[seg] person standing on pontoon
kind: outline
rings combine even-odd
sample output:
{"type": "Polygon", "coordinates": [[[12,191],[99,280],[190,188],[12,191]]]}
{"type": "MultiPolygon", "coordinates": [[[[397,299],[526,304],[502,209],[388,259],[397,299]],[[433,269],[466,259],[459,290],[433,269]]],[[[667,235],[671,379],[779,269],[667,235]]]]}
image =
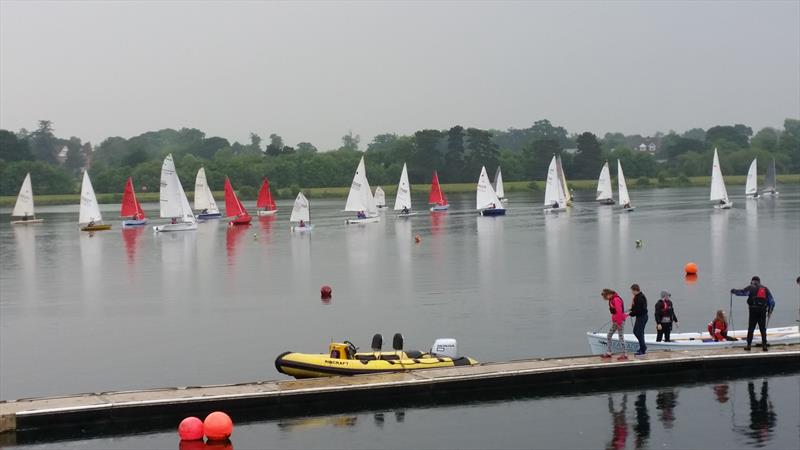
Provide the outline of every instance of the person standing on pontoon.
{"type": "Polygon", "coordinates": [[[762,285],[758,276],[753,276],[750,284],[742,289],[731,289],[731,293],[738,296],[748,296],[747,302],[749,309],[748,331],[747,336],[747,343],[743,350],[750,351],[754,332],[755,326],[758,325],[762,340],[762,351],[768,351],[767,339],[766,322],[767,312],[772,294],[766,286],[762,285]]]}
{"type": "Polygon", "coordinates": [[[633,297],[631,308],[628,315],[635,318],[634,328],[633,332],[639,343],[639,349],[635,354],[635,356],[642,356],[646,355],[647,346],[644,337],[644,331],[648,318],[647,303],[646,296],[642,293],[639,285],[635,284],[631,285],[631,290],[633,297]]]}
{"type": "Polygon", "coordinates": [[[673,302],[671,300],[671,294],[666,291],[661,291],[660,295],[660,299],[656,302],[654,315],[657,326],[657,333],[656,342],[661,342],[663,337],[665,342],[670,342],[670,335],[674,322],[675,326],[679,323],[676,315],[675,315],[673,302]]]}
{"type": "Polygon", "coordinates": [[[624,308],[624,304],[620,296],[614,290],[606,288],[602,290],[601,296],[608,302],[609,311],[611,315],[611,326],[607,335],[607,352],[601,356],[604,359],[610,359],[612,356],[612,337],[615,331],[618,333],[622,355],[618,357],[618,360],[628,360],[624,337],[624,322],[627,317],[624,308]]]}

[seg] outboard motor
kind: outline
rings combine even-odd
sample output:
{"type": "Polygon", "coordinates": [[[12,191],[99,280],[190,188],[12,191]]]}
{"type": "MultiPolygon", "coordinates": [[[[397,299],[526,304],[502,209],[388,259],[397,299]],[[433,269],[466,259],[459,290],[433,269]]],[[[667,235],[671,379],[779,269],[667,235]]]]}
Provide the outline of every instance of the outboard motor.
{"type": "Polygon", "coordinates": [[[377,333],[373,336],[372,340],[371,349],[375,352],[377,352],[381,351],[382,347],[383,340],[382,339],[382,335],[379,333],[377,333]]]}
{"type": "Polygon", "coordinates": [[[456,339],[448,338],[439,338],[434,341],[433,345],[430,351],[431,355],[438,356],[442,356],[449,357],[455,359],[459,358],[458,357],[457,343],[456,339]]]}
{"type": "Polygon", "coordinates": [[[393,337],[393,349],[397,351],[402,351],[403,349],[404,343],[404,339],[401,333],[396,333],[393,337]]]}

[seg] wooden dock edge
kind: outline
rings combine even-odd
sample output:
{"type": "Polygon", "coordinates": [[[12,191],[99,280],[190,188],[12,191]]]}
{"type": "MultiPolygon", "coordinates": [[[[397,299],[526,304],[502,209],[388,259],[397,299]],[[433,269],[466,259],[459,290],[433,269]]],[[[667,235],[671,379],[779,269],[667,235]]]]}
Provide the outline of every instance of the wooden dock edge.
{"type": "Polygon", "coordinates": [[[556,385],[574,385],[633,379],[633,384],[650,376],[681,373],[736,372],[745,375],[748,368],[777,367],[793,370],[800,370],[800,345],[773,346],[771,351],[746,353],[739,349],[653,352],[645,359],[633,359],[629,361],[600,361],[597,356],[586,356],[521,360],[464,367],[420,370],[385,374],[299,380],[264,381],[251,383],[99,393],[69,396],[0,401],[0,435],[7,441],[10,434],[29,431],[45,432],[77,425],[143,424],[146,428],[173,426],[179,418],[191,415],[203,416],[212,410],[226,410],[236,419],[237,411],[256,411],[259,417],[280,417],[284,414],[312,414],[321,410],[330,411],[331,404],[354,403],[364,407],[412,398],[428,399],[461,391],[473,394],[480,391],[540,388],[556,385]]]}

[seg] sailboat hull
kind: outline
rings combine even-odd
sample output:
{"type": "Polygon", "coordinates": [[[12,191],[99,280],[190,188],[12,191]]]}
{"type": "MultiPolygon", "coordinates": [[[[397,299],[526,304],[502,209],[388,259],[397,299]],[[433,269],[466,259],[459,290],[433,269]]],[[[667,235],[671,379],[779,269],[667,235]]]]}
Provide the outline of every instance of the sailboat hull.
{"type": "Polygon", "coordinates": [[[301,233],[311,231],[313,230],[314,226],[313,224],[306,224],[306,225],[302,227],[295,225],[296,226],[291,226],[291,231],[294,232],[301,233]]]}
{"type": "Polygon", "coordinates": [[[148,223],[148,219],[143,219],[141,220],[123,220],[122,222],[122,226],[124,227],[143,226],[147,224],[148,223]]]}
{"type": "Polygon", "coordinates": [[[430,208],[430,211],[434,212],[439,211],[445,211],[449,210],[450,205],[448,204],[446,205],[435,205],[430,208]]]}
{"type": "Polygon", "coordinates": [[[766,191],[761,193],[762,196],[778,196],[780,192],[776,191],[766,191]]]}
{"type": "Polygon", "coordinates": [[[276,209],[274,210],[258,210],[258,212],[257,212],[259,216],[270,216],[274,215],[279,211],[276,209]]]}
{"type": "Polygon", "coordinates": [[[188,231],[197,230],[197,223],[191,222],[181,222],[172,224],[173,223],[162,225],[152,227],[156,233],[163,232],[169,232],[188,231]]]}
{"type": "Polygon", "coordinates": [[[222,217],[222,213],[216,212],[218,213],[201,213],[196,215],[197,219],[203,220],[214,219],[218,219],[222,217]]]}
{"type": "Polygon", "coordinates": [[[479,212],[483,216],[501,216],[505,215],[506,211],[507,210],[499,208],[496,208],[492,209],[485,209],[479,212]]]}
{"type": "Polygon", "coordinates": [[[613,205],[615,204],[615,200],[611,199],[605,199],[601,200],[597,200],[600,205],[613,205]]]}
{"type": "Polygon", "coordinates": [[[543,211],[546,213],[555,213],[567,211],[565,210],[568,208],[564,207],[560,207],[556,208],[550,207],[546,207],[548,208],[543,208],[543,211]]]}
{"type": "Polygon", "coordinates": [[[229,226],[249,225],[252,221],[252,217],[248,216],[244,216],[246,217],[239,217],[229,221],[229,226]]]}
{"type": "Polygon", "coordinates": [[[111,224],[96,224],[94,225],[88,226],[84,226],[79,229],[82,231],[97,231],[110,230],[111,228],[111,224]]]}
{"type": "Polygon", "coordinates": [[[724,204],[715,204],[714,207],[716,209],[731,209],[733,204],[733,202],[728,202],[724,204]]]}
{"type": "Polygon", "coordinates": [[[347,218],[345,221],[346,224],[364,224],[380,222],[380,217],[378,216],[373,216],[375,217],[357,218],[347,218]]]}
{"type": "Polygon", "coordinates": [[[406,218],[418,215],[420,213],[416,212],[411,212],[409,213],[400,213],[396,214],[396,217],[399,218],[406,218]]]}
{"type": "Polygon", "coordinates": [[[43,222],[43,219],[31,219],[25,220],[19,219],[21,220],[12,220],[9,224],[16,225],[23,225],[39,223],[43,222]]]}
{"type": "Polygon", "coordinates": [[[635,211],[635,207],[630,207],[626,208],[623,208],[623,212],[631,212],[635,211]]]}

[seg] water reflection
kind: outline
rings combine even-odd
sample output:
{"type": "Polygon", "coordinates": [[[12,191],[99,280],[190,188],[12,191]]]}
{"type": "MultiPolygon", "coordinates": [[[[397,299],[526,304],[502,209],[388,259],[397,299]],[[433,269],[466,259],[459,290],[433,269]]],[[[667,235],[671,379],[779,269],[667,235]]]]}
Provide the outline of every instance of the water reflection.
{"type": "Polygon", "coordinates": [[[597,270],[599,279],[604,280],[612,279],[611,274],[612,269],[618,269],[608,262],[612,260],[612,255],[611,248],[613,240],[613,232],[612,227],[613,223],[613,209],[610,207],[600,206],[596,209],[597,221],[597,236],[596,240],[598,248],[598,251],[596,255],[598,259],[594,269],[597,270]]]}
{"type": "MultiPolygon", "coordinates": [[[[477,223],[478,259],[478,273],[481,291],[490,294],[494,291],[498,273],[504,273],[502,252],[503,230],[504,220],[500,217],[489,217],[477,216],[477,223]]],[[[491,298],[484,295],[483,298],[491,298]]]]}
{"type": "Polygon", "coordinates": [[[312,429],[328,427],[341,428],[345,428],[354,427],[357,423],[358,417],[354,415],[348,415],[344,416],[320,417],[311,417],[292,419],[285,419],[277,423],[277,427],[283,431],[301,431],[307,429],[312,429]]]}
{"type": "Polygon", "coordinates": [[[14,226],[14,235],[16,246],[16,261],[18,261],[21,272],[21,278],[26,292],[33,292],[36,287],[36,230],[33,226],[14,226]]]}
{"type": "Polygon", "coordinates": [[[724,279],[723,275],[726,269],[726,242],[730,210],[711,210],[710,225],[711,257],[712,274],[714,279],[724,279]]]}
{"type": "Polygon", "coordinates": [[[746,438],[748,444],[760,447],[772,439],[777,422],[777,416],[772,403],[769,397],[768,386],[768,382],[765,378],[761,384],[760,391],[757,395],[754,382],[748,382],[748,392],[750,412],[750,422],[749,426],[736,426],[734,423],[734,430],[746,438]]]}
{"type": "Polygon", "coordinates": [[[662,389],[664,390],[659,390],[656,396],[656,408],[659,412],[658,416],[665,429],[673,429],[676,418],[674,410],[677,405],[678,393],[673,389],[662,389]]]}
{"type": "Polygon", "coordinates": [[[228,226],[226,232],[226,252],[228,260],[228,265],[231,267],[235,266],[237,249],[244,237],[250,230],[250,226],[240,225],[235,226],[228,226]]]}
{"type": "MultiPolygon", "coordinates": [[[[745,212],[746,216],[746,231],[747,249],[750,254],[758,254],[758,238],[759,234],[758,227],[758,201],[747,199],[745,212]]],[[[756,273],[758,270],[758,260],[753,258],[748,258],[750,272],[756,273]]]]}
{"type": "Polygon", "coordinates": [[[126,250],[128,264],[132,265],[135,263],[139,240],[144,231],[145,227],[139,227],[123,227],[122,234],[126,250]]]}
{"type": "Polygon", "coordinates": [[[626,443],[628,431],[628,427],[626,419],[627,403],[627,394],[623,394],[619,409],[615,409],[612,395],[608,394],[608,411],[611,416],[612,422],[612,436],[610,441],[606,444],[605,448],[609,450],[620,450],[626,448],[626,443]]]}
{"type": "Polygon", "coordinates": [[[230,439],[224,440],[208,441],[198,440],[190,441],[180,440],[178,446],[179,450],[218,450],[233,450],[233,445],[230,439]]]}
{"type": "MultiPolygon", "coordinates": [[[[397,246],[397,272],[399,279],[400,286],[406,287],[411,285],[412,281],[411,268],[411,254],[413,243],[411,219],[397,219],[394,221],[396,248],[397,246]]],[[[407,291],[406,296],[412,293],[407,291]]]]}
{"type": "Polygon", "coordinates": [[[273,225],[276,220],[276,216],[259,216],[258,219],[259,227],[261,231],[261,236],[259,240],[264,244],[271,244],[272,240],[272,231],[273,225]]]}
{"type": "Polygon", "coordinates": [[[647,448],[647,442],[650,436],[650,418],[646,402],[647,401],[646,392],[643,391],[638,395],[634,404],[636,417],[636,421],[634,427],[635,437],[635,449],[647,448]]]}
{"type": "MultiPolygon", "coordinates": [[[[630,273],[629,258],[631,249],[634,245],[634,241],[630,236],[630,225],[631,213],[622,213],[618,214],[619,219],[618,250],[618,272],[625,274],[630,273]]],[[[600,264],[604,266],[609,264],[600,264]]]]}
{"type": "Polygon", "coordinates": [[[713,385],[713,389],[716,401],[721,404],[727,403],[729,400],[729,384],[719,384],[714,386],[713,385]]]}

